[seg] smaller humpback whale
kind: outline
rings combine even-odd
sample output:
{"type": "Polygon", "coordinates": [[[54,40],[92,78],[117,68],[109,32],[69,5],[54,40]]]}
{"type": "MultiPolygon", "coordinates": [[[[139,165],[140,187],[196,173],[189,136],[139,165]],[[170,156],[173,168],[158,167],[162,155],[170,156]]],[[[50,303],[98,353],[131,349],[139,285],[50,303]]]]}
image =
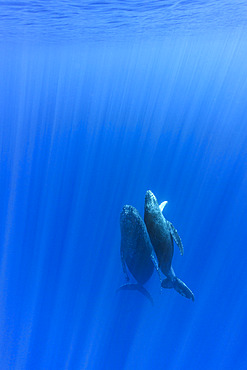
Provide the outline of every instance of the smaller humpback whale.
{"type": "Polygon", "coordinates": [[[136,208],[130,205],[125,205],[122,210],[120,216],[121,241],[120,252],[123,271],[126,277],[127,281],[129,281],[129,275],[128,277],[127,267],[130,272],[137,282],[136,284],[132,284],[128,283],[120,287],[117,291],[122,290],[137,290],[146,296],[151,302],[153,305],[153,300],[150,294],[142,285],[147,282],[151,276],[155,267],[159,273],[158,263],[144,222],[136,208]]]}
{"type": "Polygon", "coordinates": [[[181,255],[183,255],[183,247],[182,242],[174,226],[163,216],[162,212],[167,202],[164,202],[159,205],[155,196],[149,189],[146,193],[145,198],[144,221],[157,257],[160,269],[166,277],[161,284],[163,288],[174,288],[179,293],[185,297],[194,300],[194,295],[184,282],[177,278],[172,267],[172,261],[174,250],[173,240],[175,241],[179,248],[181,255]]]}

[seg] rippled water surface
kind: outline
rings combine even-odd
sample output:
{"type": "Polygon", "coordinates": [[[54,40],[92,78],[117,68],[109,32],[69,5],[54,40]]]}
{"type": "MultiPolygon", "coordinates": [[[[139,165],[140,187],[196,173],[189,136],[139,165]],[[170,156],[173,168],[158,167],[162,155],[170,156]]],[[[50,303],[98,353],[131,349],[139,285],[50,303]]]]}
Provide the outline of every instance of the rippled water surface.
{"type": "Polygon", "coordinates": [[[94,40],[141,37],[145,38],[160,37],[174,33],[186,34],[198,31],[202,33],[214,30],[246,28],[247,22],[247,3],[241,0],[231,1],[187,1],[163,0],[139,1],[73,1],[0,1],[1,18],[0,25],[0,36],[5,39],[13,37],[40,40],[94,40]]]}

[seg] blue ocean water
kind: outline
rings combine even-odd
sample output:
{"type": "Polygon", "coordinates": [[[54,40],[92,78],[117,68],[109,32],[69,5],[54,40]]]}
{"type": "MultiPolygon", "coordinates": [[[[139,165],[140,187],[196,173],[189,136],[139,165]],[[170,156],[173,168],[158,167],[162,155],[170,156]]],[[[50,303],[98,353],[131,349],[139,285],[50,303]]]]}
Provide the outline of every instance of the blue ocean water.
{"type": "Polygon", "coordinates": [[[117,369],[247,369],[246,337],[247,317],[246,245],[247,183],[247,38],[246,29],[247,7],[244,1],[194,1],[172,1],[82,2],[27,2],[1,1],[0,42],[0,159],[0,369],[117,369]],[[164,215],[178,230],[184,244],[184,257],[175,245],[173,261],[174,272],[195,292],[195,302],[186,299],[173,290],[160,290],[159,276],[155,273],[145,286],[155,301],[153,308],[147,299],[137,291],[122,291],[116,294],[116,289],[125,282],[120,259],[120,238],[119,215],[124,204],[134,205],[143,216],[145,191],[152,190],[160,202],[168,200],[164,215]]]}

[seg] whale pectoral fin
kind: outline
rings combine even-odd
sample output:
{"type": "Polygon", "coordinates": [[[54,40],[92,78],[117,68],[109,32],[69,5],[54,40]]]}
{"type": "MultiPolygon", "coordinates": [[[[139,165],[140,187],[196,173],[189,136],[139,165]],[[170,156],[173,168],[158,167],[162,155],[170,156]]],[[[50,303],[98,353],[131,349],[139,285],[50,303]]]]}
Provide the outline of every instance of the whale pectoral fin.
{"type": "Polygon", "coordinates": [[[123,271],[123,272],[127,281],[131,280],[130,279],[128,275],[127,269],[123,253],[122,249],[120,250],[121,260],[123,271]]]}
{"type": "Polygon", "coordinates": [[[171,222],[167,221],[168,224],[170,229],[170,232],[174,240],[178,246],[180,251],[180,254],[183,255],[184,253],[183,245],[180,237],[178,234],[177,230],[175,228],[172,224],[171,222]]]}
{"type": "Polygon", "coordinates": [[[173,288],[179,293],[183,296],[189,299],[193,299],[191,300],[194,301],[194,295],[193,293],[187,286],[184,282],[177,278],[176,278],[174,282],[173,283],[173,288]]]}
{"type": "Polygon", "coordinates": [[[160,270],[158,262],[155,254],[154,251],[151,253],[151,258],[155,268],[159,276],[160,284],[162,280],[162,279],[160,270]]]}
{"type": "Polygon", "coordinates": [[[151,303],[153,306],[154,304],[152,297],[148,291],[140,284],[136,283],[137,284],[125,284],[121,286],[121,287],[116,290],[116,293],[120,291],[121,290],[136,290],[143,294],[151,303]]]}
{"type": "Polygon", "coordinates": [[[169,201],[166,201],[162,202],[159,206],[159,207],[161,211],[162,213],[164,208],[165,207],[168,202],[169,201]]]}

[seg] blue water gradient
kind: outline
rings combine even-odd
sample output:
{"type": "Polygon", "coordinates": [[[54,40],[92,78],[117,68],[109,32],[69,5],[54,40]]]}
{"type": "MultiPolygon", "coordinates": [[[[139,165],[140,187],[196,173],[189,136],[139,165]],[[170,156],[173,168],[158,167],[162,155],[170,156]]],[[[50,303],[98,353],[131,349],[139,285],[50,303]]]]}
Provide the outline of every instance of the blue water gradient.
{"type": "Polygon", "coordinates": [[[1,254],[0,275],[0,369],[245,369],[247,365],[245,342],[247,285],[245,277],[246,266],[247,154],[247,97],[246,38],[224,40],[178,38],[164,44],[87,47],[81,48],[29,48],[5,46],[0,63],[1,182],[0,235],[1,254]],[[178,277],[185,281],[195,294],[195,302],[188,301],[173,290],[160,292],[158,275],[154,274],[147,286],[155,301],[154,307],[137,292],[114,292],[124,281],[119,254],[120,244],[119,215],[123,204],[133,204],[143,215],[144,197],[146,189],[152,189],[160,201],[168,200],[164,215],[176,226],[183,241],[185,252],[183,258],[176,247],[173,264],[178,277]]]}
{"type": "Polygon", "coordinates": [[[0,26],[0,201],[0,369],[54,370],[69,369],[109,370],[246,369],[247,285],[246,275],[247,153],[247,63],[246,6],[244,1],[210,1],[76,2],[54,2],[0,2],[1,19],[0,26]],[[155,273],[146,285],[155,302],[154,308],[138,291],[114,291],[125,282],[120,259],[120,236],[119,217],[123,204],[132,204],[143,215],[145,191],[150,188],[160,201],[168,200],[164,215],[178,230],[184,245],[184,257],[176,246],[173,261],[174,272],[195,292],[195,302],[189,301],[173,290],[160,290],[159,276],[155,273]]]}

